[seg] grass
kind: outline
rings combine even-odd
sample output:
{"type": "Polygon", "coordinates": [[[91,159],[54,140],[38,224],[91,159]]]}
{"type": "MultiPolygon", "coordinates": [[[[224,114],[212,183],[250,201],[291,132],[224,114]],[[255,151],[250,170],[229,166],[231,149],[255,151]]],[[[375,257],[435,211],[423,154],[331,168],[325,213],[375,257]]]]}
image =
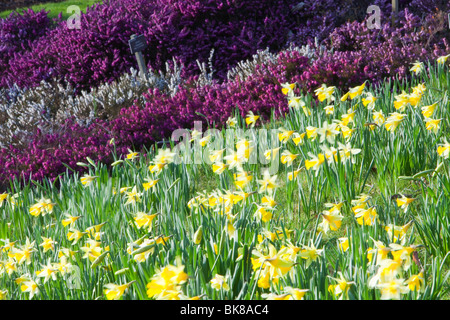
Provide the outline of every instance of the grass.
{"type": "MultiPolygon", "coordinates": [[[[43,10],[49,11],[48,15],[50,19],[51,18],[57,18],[60,13],[62,13],[62,19],[66,20],[75,12],[67,12],[68,7],[74,5],[79,6],[82,12],[86,12],[86,8],[91,6],[97,3],[101,3],[103,0],[68,0],[62,2],[54,3],[50,2],[42,4],[34,5],[30,7],[34,12],[43,10]]],[[[27,7],[23,8],[18,8],[15,10],[9,10],[0,12],[0,18],[5,18],[9,16],[12,11],[16,11],[20,13],[24,10],[29,8],[27,7]]]]}
{"type": "MultiPolygon", "coordinates": [[[[305,104],[314,106],[309,117],[302,108],[294,108],[283,118],[267,122],[263,128],[300,133],[322,129],[325,123],[340,123],[340,129],[333,139],[321,141],[321,134],[303,137],[303,141],[294,142],[294,134],[283,144],[278,136],[248,135],[257,153],[280,147],[278,155],[285,155],[286,150],[298,155],[291,166],[277,161],[279,169],[270,175],[278,186],[262,190],[260,181],[266,178],[261,171],[267,164],[244,162],[241,169],[253,177],[239,190],[235,184],[235,174],[242,172],[231,166],[233,157],[225,159],[229,167],[222,172],[214,172],[210,163],[194,164],[192,153],[183,164],[169,161],[172,156],[157,148],[130,155],[112,165],[96,163],[89,159],[77,165],[85,168],[92,183],[82,184],[80,174],[63,174],[55,181],[31,182],[24,186],[12,181],[10,193],[0,196],[0,285],[0,294],[7,291],[6,297],[17,299],[145,299],[201,297],[205,299],[255,299],[300,297],[300,289],[308,290],[303,298],[312,300],[351,299],[366,300],[388,298],[437,300],[449,298],[450,204],[450,165],[442,146],[449,137],[450,103],[448,93],[450,79],[447,67],[428,64],[429,70],[407,82],[393,81],[376,88],[366,85],[363,92],[370,92],[377,98],[373,111],[363,105],[363,94],[341,102],[342,92],[336,87],[331,101],[316,102],[311,95],[301,97],[305,104]],[[386,119],[396,112],[404,114],[394,131],[387,131],[386,122],[370,127],[375,111],[382,111],[386,119]],[[417,106],[410,102],[396,110],[394,104],[402,90],[409,93],[425,85],[417,106]],[[421,108],[438,102],[431,117],[442,120],[436,132],[427,129],[421,108]],[[229,289],[214,286],[210,281],[218,275],[224,276],[229,289]],[[128,286],[123,295],[106,290],[111,284],[128,286]],[[401,207],[396,200],[407,194],[415,199],[406,207],[401,207]],[[406,281],[420,274],[423,279],[417,282],[420,291],[411,288],[406,281]],[[399,296],[388,296],[381,288],[388,284],[399,296]],[[342,143],[355,151],[346,161],[342,143]],[[335,104],[334,115],[325,114],[324,106],[335,104]],[[81,290],[72,288],[74,271],[80,283],[81,290]],[[162,271],[173,276],[160,287],[162,271]],[[288,173],[301,168],[296,179],[288,179],[288,173]],[[338,246],[343,237],[348,239],[348,250],[338,246]],[[163,167],[159,173],[148,167],[159,163],[163,167]],[[355,130],[346,138],[343,134],[346,126],[355,130]],[[44,238],[54,240],[49,249],[45,248],[44,238]],[[147,190],[144,184],[149,180],[156,184],[147,190]],[[354,110],[353,122],[343,123],[354,110]],[[332,290],[339,282],[344,291],[332,290]],[[68,217],[80,217],[66,225],[68,217]],[[358,219],[357,213],[365,214],[366,220],[358,219]],[[16,280],[24,278],[23,286],[18,286],[16,280]],[[79,241],[70,238],[79,231],[79,241]],[[329,203],[342,205],[331,210],[329,203]],[[267,204],[272,197],[277,204],[267,204]]],[[[247,129],[244,119],[235,113],[241,129],[247,129]]],[[[196,141],[191,146],[209,155],[196,141]]],[[[217,133],[225,138],[230,131],[222,130],[217,133]]],[[[170,144],[170,150],[176,152],[180,148],[170,144]]]]}

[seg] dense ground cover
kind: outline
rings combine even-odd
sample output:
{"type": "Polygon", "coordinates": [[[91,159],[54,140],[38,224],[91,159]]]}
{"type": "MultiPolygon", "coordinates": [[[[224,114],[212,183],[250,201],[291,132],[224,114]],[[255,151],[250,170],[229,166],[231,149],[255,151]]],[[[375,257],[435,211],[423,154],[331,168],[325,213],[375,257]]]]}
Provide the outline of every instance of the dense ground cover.
{"type": "MultiPolygon", "coordinates": [[[[85,169],[86,175],[64,173],[54,182],[47,179],[21,186],[17,183],[0,196],[0,237],[1,241],[0,290],[2,297],[18,299],[398,299],[442,299],[448,294],[448,256],[450,240],[448,215],[450,180],[448,129],[450,106],[448,91],[450,84],[449,71],[442,58],[438,64],[415,64],[411,81],[386,81],[377,89],[368,81],[350,89],[323,85],[313,94],[302,94],[295,84],[284,84],[280,89],[288,109],[284,117],[263,123],[251,110],[242,118],[238,111],[227,120],[227,130],[197,132],[185,129],[183,143],[153,147],[143,152],[135,152],[131,145],[126,158],[109,165],[87,158],[76,165],[85,169]],[[203,161],[196,160],[203,153],[203,161]]],[[[116,147],[113,139],[106,144],[116,147]]]]}

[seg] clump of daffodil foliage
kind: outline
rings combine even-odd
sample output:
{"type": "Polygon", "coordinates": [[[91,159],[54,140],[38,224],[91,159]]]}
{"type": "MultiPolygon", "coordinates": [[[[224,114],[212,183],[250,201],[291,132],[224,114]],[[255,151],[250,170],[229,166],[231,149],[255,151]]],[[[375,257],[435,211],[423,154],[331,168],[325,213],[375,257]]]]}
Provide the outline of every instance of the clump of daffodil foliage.
{"type": "Polygon", "coordinates": [[[242,118],[238,112],[228,119],[226,128],[218,130],[185,129],[181,142],[155,146],[144,152],[130,151],[124,158],[117,158],[109,166],[89,159],[76,165],[86,168],[85,175],[64,173],[55,180],[33,181],[24,186],[13,180],[10,190],[0,195],[0,299],[244,299],[308,300],[331,299],[448,299],[448,253],[450,249],[450,234],[448,210],[450,206],[449,71],[446,63],[449,56],[441,56],[435,64],[414,63],[411,67],[412,81],[392,81],[375,88],[368,80],[355,87],[341,88],[323,84],[312,94],[302,95],[296,83],[283,83],[281,90],[290,109],[283,118],[262,123],[259,115],[251,110],[242,118]]]}

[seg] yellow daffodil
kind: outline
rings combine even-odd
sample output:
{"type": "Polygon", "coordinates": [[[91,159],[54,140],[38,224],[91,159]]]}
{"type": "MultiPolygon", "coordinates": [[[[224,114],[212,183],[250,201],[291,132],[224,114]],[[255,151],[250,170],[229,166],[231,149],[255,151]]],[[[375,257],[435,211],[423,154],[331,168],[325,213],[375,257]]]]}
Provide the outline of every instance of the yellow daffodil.
{"type": "Polygon", "coordinates": [[[221,162],[223,154],[225,150],[226,149],[222,149],[218,150],[215,150],[210,152],[209,156],[209,160],[212,162],[210,163],[221,162]]]}
{"type": "Polygon", "coordinates": [[[213,172],[220,175],[221,174],[228,168],[228,165],[223,163],[218,162],[218,163],[213,164],[212,167],[213,172]]]}
{"type": "Polygon", "coordinates": [[[334,105],[328,105],[324,107],[324,108],[326,115],[333,115],[334,113],[334,105]]]}
{"type": "Polygon", "coordinates": [[[36,217],[40,215],[44,216],[48,214],[52,213],[54,205],[56,204],[52,203],[50,199],[46,199],[42,198],[37,203],[32,206],[31,207],[29,211],[32,216],[36,216],[36,217]]]}
{"type": "Polygon", "coordinates": [[[375,123],[379,126],[380,126],[385,123],[385,118],[382,112],[383,111],[374,111],[373,114],[373,119],[375,123]]]}
{"type": "Polygon", "coordinates": [[[374,225],[377,219],[377,213],[375,207],[372,207],[367,209],[361,208],[359,208],[355,210],[355,218],[356,218],[359,225],[366,225],[370,226],[374,225]]]}
{"type": "Polygon", "coordinates": [[[181,289],[181,285],[185,283],[188,279],[188,275],[184,271],[184,266],[177,267],[172,265],[168,265],[160,271],[153,276],[151,282],[147,284],[147,294],[149,298],[163,299],[168,293],[178,293],[169,295],[173,299],[177,299],[181,289]]]}
{"type": "Polygon", "coordinates": [[[330,125],[327,121],[324,121],[322,127],[317,129],[317,133],[321,136],[319,142],[322,143],[326,140],[327,141],[331,144],[334,144],[335,138],[339,133],[336,129],[336,124],[334,123],[330,125]]]}
{"type": "Polygon", "coordinates": [[[337,297],[339,297],[339,300],[343,300],[344,298],[348,298],[348,291],[352,285],[356,283],[354,281],[348,282],[344,277],[342,273],[343,272],[338,272],[339,278],[328,277],[337,282],[337,284],[333,285],[334,284],[330,285],[329,284],[328,291],[332,293],[337,297]]]}
{"type": "Polygon", "coordinates": [[[133,160],[137,158],[139,153],[137,152],[133,152],[129,151],[131,152],[127,154],[126,158],[129,160],[133,160]]]}
{"type": "Polygon", "coordinates": [[[246,172],[244,171],[238,173],[233,175],[234,177],[234,183],[236,187],[242,190],[243,189],[248,185],[253,178],[253,177],[246,172]]]}
{"type": "Polygon", "coordinates": [[[306,265],[307,268],[312,262],[317,260],[322,253],[324,249],[317,249],[311,240],[310,246],[303,246],[303,248],[299,253],[300,257],[306,260],[307,260],[306,265]]]}
{"type": "Polygon", "coordinates": [[[266,222],[270,221],[272,218],[272,213],[270,210],[266,210],[266,208],[262,206],[258,206],[258,208],[254,214],[255,218],[265,223],[266,222]]]}
{"type": "Polygon", "coordinates": [[[268,170],[265,170],[263,174],[263,179],[261,180],[257,180],[258,184],[260,184],[261,185],[259,191],[259,193],[268,192],[270,193],[274,191],[278,186],[277,181],[276,183],[277,177],[277,175],[270,176],[270,174],[268,170]]]}
{"type": "Polygon", "coordinates": [[[131,204],[135,204],[136,202],[140,202],[141,200],[142,193],[137,192],[137,190],[136,186],[134,186],[131,192],[125,192],[126,194],[127,202],[126,200],[125,205],[131,204]]]}
{"type": "Polygon", "coordinates": [[[264,152],[264,156],[266,160],[272,161],[275,160],[281,147],[277,147],[279,148],[269,149],[264,152]]]}
{"type": "Polygon", "coordinates": [[[375,101],[376,103],[377,98],[373,96],[373,94],[369,92],[365,92],[366,98],[362,98],[362,102],[365,107],[367,107],[368,110],[373,110],[375,106],[375,101]]]}
{"type": "Polygon", "coordinates": [[[338,245],[340,250],[342,250],[342,252],[346,252],[349,248],[349,238],[347,237],[340,237],[342,238],[338,238],[338,245]]]}
{"type": "Polygon", "coordinates": [[[82,184],[86,187],[92,184],[93,182],[97,177],[98,176],[93,176],[86,174],[80,179],[80,180],[82,184]]]}
{"type": "Polygon", "coordinates": [[[26,293],[27,291],[29,294],[29,298],[30,300],[36,295],[40,293],[39,288],[37,284],[34,280],[30,279],[23,282],[20,288],[22,292],[26,293]]]}
{"type": "Polygon", "coordinates": [[[431,105],[425,106],[421,108],[423,116],[426,118],[430,118],[433,114],[437,105],[437,102],[431,105]]]}
{"type": "Polygon", "coordinates": [[[41,238],[45,241],[38,246],[42,246],[44,250],[44,253],[50,250],[53,251],[54,249],[54,245],[58,242],[56,242],[50,238],[46,238],[41,236],[41,238]]]}
{"type": "Polygon", "coordinates": [[[278,135],[279,141],[285,144],[289,141],[290,138],[294,133],[296,131],[292,130],[287,130],[284,128],[279,128],[280,133],[278,133],[278,135]]]}
{"type": "Polygon", "coordinates": [[[440,64],[444,64],[448,61],[447,60],[450,56],[450,54],[445,56],[441,56],[437,59],[437,63],[440,64]]]}
{"type": "Polygon", "coordinates": [[[377,285],[377,288],[380,289],[381,293],[381,300],[400,300],[401,296],[401,294],[406,294],[408,291],[408,287],[404,285],[405,280],[403,279],[393,279],[390,281],[381,283],[377,285]]]}
{"type": "Polygon", "coordinates": [[[289,180],[291,181],[297,178],[298,174],[303,170],[303,167],[301,167],[301,168],[288,173],[287,175],[289,180]]]}
{"type": "Polygon", "coordinates": [[[323,211],[322,215],[323,219],[321,223],[317,226],[319,231],[323,231],[324,233],[328,233],[329,230],[335,231],[339,229],[341,227],[344,216],[342,216],[339,212],[333,211],[323,211]]]}
{"type": "Polygon", "coordinates": [[[305,295],[309,290],[310,289],[305,289],[293,288],[288,286],[283,289],[288,293],[290,294],[289,299],[290,300],[303,300],[303,299],[305,295]]]}
{"type": "Polygon", "coordinates": [[[438,145],[437,151],[438,155],[444,158],[444,159],[448,159],[450,154],[450,143],[448,142],[446,138],[444,138],[444,143],[438,145]]]}
{"type": "Polygon", "coordinates": [[[304,138],[306,134],[306,132],[301,134],[300,134],[296,132],[295,131],[292,137],[292,139],[296,146],[301,145],[304,143],[304,138]]]}
{"type": "Polygon", "coordinates": [[[226,124],[229,126],[227,127],[235,128],[237,124],[237,120],[236,117],[229,117],[226,122],[226,124]]]}
{"type": "Polygon", "coordinates": [[[294,160],[300,155],[298,154],[292,154],[289,150],[285,150],[281,155],[281,163],[288,165],[286,166],[290,166],[292,165],[294,160]]]}
{"type": "Polygon", "coordinates": [[[442,119],[431,119],[427,118],[426,120],[425,118],[426,124],[426,129],[430,131],[433,131],[436,135],[439,129],[439,123],[440,123],[442,119]]]}
{"type": "Polygon", "coordinates": [[[216,290],[220,290],[222,289],[226,291],[227,291],[230,289],[228,285],[224,276],[217,274],[216,274],[213,279],[210,280],[211,287],[216,290]]]}
{"type": "Polygon", "coordinates": [[[143,212],[138,212],[134,218],[134,221],[137,228],[144,228],[148,230],[148,232],[151,232],[152,230],[152,223],[158,214],[147,214],[143,212]]]}
{"type": "Polygon", "coordinates": [[[69,229],[69,232],[67,233],[67,237],[69,241],[73,241],[72,244],[73,245],[75,245],[83,236],[87,234],[87,232],[80,232],[79,230],[75,229],[71,228],[73,229],[69,229]]]}
{"type": "Polygon", "coordinates": [[[425,68],[423,63],[419,61],[417,61],[413,63],[411,68],[410,71],[415,73],[417,75],[423,71],[424,71],[424,67],[425,68]]]}
{"type": "Polygon", "coordinates": [[[414,275],[412,275],[406,282],[405,280],[405,284],[407,284],[410,291],[414,291],[423,292],[424,290],[424,276],[423,271],[418,274],[414,275]]]}
{"type": "Polygon", "coordinates": [[[394,132],[399,125],[403,120],[406,115],[407,114],[402,114],[395,112],[396,113],[391,113],[391,115],[386,119],[385,126],[387,131],[394,132]]]}
{"type": "Polygon", "coordinates": [[[409,198],[403,195],[401,197],[396,199],[397,206],[401,208],[406,214],[406,212],[408,208],[410,203],[411,203],[416,199],[414,198],[409,198]]]}
{"type": "Polygon", "coordinates": [[[362,85],[351,88],[348,93],[344,95],[341,99],[341,101],[346,101],[348,97],[353,100],[356,97],[361,95],[365,87],[365,81],[362,85]]]}
{"type": "Polygon", "coordinates": [[[324,84],[322,84],[322,86],[315,90],[314,90],[320,102],[322,102],[325,100],[326,100],[330,103],[334,99],[333,95],[335,90],[335,87],[333,86],[328,87],[324,84]]]}
{"type": "Polygon", "coordinates": [[[318,128],[310,126],[309,126],[307,127],[306,128],[306,132],[307,138],[312,140],[313,141],[317,138],[318,132],[317,133],[318,128]]]}
{"type": "Polygon", "coordinates": [[[288,83],[284,83],[282,84],[281,85],[282,89],[282,93],[285,95],[289,96],[293,96],[294,92],[293,91],[295,88],[295,83],[290,84],[288,83]]]}
{"type": "Polygon", "coordinates": [[[47,265],[43,266],[43,269],[36,271],[36,273],[37,277],[42,278],[44,278],[44,285],[50,278],[55,281],[57,279],[57,275],[58,269],[56,268],[49,262],[47,265]]]}
{"type": "Polygon", "coordinates": [[[315,171],[318,171],[321,165],[325,162],[325,158],[323,154],[319,154],[316,156],[309,152],[308,155],[312,158],[309,160],[305,160],[305,166],[307,170],[311,169],[315,171]]]}
{"type": "Polygon", "coordinates": [[[407,237],[405,237],[407,232],[412,224],[412,220],[410,222],[402,226],[397,226],[392,224],[388,224],[385,228],[386,232],[387,232],[390,239],[393,239],[394,244],[400,240],[400,241],[403,245],[407,237]]]}
{"type": "Polygon", "coordinates": [[[156,179],[152,180],[153,179],[147,179],[146,181],[148,182],[144,183],[143,182],[143,187],[145,191],[146,191],[151,188],[154,188],[160,179],[156,179]]]}
{"type": "Polygon", "coordinates": [[[111,283],[105,284],[104,287],[105,288],[104,293],[108,301],[109,300],[118,300],[121,298],[127,288],[128,289],[131,285],[131,284],[135,282],[136,281],[132,281],[130,282],[122,285],[118,285],[111,283]]]}
{"type": "Polygon", "coordinates": [[[306,106],[306,103],[304,102],[302,97],[297,97],[291,96],[289,99],[288,103],[288,107],[296,109],[300,109],[298,108],[302,107],[306,106]]]}
{"type": "Polygon", "coordinates": [[[256,122],[259,118],[261,116],[257,116],[251,111],[249,111],[246,116],[245,121],[248,126],[253,127],[255,126],[256,122]]]}

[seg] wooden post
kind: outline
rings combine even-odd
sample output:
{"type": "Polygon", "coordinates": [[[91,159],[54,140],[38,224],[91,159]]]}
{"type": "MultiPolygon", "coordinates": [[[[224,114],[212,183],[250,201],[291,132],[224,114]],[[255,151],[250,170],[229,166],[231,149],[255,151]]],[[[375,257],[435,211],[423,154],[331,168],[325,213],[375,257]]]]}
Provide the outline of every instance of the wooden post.
{"type": "Polygon", "coordinates": [[[396,25],[395,24],[395,20],[398,14],[398,10],[399,8],[398,4],[398,0],[392,0],[392,26],[396,25]]]}
{"type": "Polygon", "coordinates": [[[142,56],[142,52],[147,46],[144,36],[140,36],[138,37],[134,33],[129,41],[131,52],[135,54],[137,60],[140,73],[141,78],[142,77],[144,76],[147,81],[148,79],[148,73],[143,55],[142,56]]]}

